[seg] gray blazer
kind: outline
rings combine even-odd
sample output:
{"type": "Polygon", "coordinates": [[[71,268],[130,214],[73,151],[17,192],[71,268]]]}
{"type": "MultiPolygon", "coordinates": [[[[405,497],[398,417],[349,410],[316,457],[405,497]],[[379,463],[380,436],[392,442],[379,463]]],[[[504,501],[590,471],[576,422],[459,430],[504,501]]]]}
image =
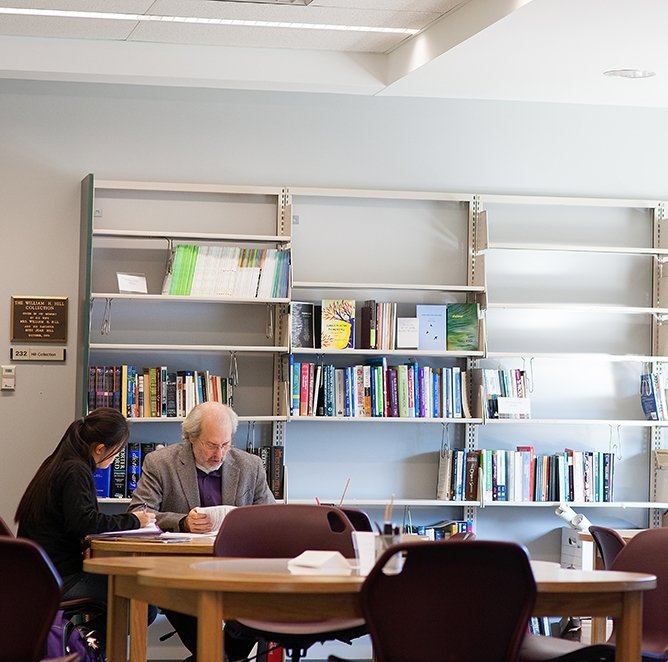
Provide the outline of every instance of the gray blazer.
{"type": "MultiPolygon", "coordinates": [[[[145,458],[137,487],[134,492],[128,510],[131,511],[142,508],[145,503],[149,510],[155,511],[157,524],[164,531],[179,531],[179,523],[191,509],[201,505],[200,501],[195,462],[190,442],[184,441],[149,453],[145,458]]],[[[274,503],[275,500],[268,486],[265,471],[259,457],[235,448],[231,448],[222,464],[222,504],[235,506],[274,503]]]]}

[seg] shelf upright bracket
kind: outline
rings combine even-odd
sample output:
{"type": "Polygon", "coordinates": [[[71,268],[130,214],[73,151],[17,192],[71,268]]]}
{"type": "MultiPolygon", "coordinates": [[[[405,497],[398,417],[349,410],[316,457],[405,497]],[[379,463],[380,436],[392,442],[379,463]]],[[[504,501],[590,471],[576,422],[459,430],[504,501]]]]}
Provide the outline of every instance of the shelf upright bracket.
{"type": "MultiPolygon", "coordinates": [[[[469,422],[465,424],[465,451],[478,451],[478,436],[479,426],[469,422]]],[[[478,507],[469,505],[464,507],[464,519],[472,522],[473,530],[476,531],[477,527],[477,521],[478,507]]],[[[472,369],[479,367],[479,361],[475,358],[467,358],[466,363],[466,370],[470,376],[472,369]]],[[[472,379],[467,379],[468,393],[465,395],[471,404],[473,402],[472,398],[473,394],[472,379]]]]}
{"type": "Polygon", "coordinates": [[[469,205],[468,220],[468,251],[467,274],[467,286],[474,286],[485,287],[486,282],[485,265],[485,252],[488,242],[487,212],[483,210],[481,200],[479,195],[474,195],[469,205]]]}
{"type": "Polygon", "coordinates": [[[292,233],[292,216],[293,212],[292,197],[287,187],[283,187],[279,196],[279,201],[277,213],[277,235],[287,237],[291,237],[292,233]]]}
{"type": "MultiPolygon", "coordinates": [[[[652,306],[656,308],[668,307],[668,274],[664,277],[663,271],[664,267],[663,259],[657,255],[654,259],[652,299],[652,306]]],[[[648,483],[650,487],[649,500],[656,501],[656,485],[657,465],[654,451],[662,448],[663,440],[663,428],[652,425],[649,429],[649,444],[650,456],[648,465],[649,469],[648,483]]],[[[653,356],[668,356],[668,326],[662,316],[655,314],[652,318],[651,337],[651,348],[653,356]]],[[[668,229],[664,229],[663,225],[667,222],[665,203],[660,201],[652,210],[653,218],[653,246],[657,249],[664,249],[668,243],[668,229]]],[[[662,526],[662,509],[655,508],[649,510],[649,528],[658,528],[662,526]]],[[[664,372],[663,363],[657,361],[653,366],[653,370],[660,374],[664,372]]]]}

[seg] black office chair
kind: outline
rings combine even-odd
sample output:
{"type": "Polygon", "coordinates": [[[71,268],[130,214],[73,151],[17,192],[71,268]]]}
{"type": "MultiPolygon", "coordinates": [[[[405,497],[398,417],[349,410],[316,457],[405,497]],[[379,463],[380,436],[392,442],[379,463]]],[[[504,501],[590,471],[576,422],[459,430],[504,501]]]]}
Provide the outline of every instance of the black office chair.
{"type": "MultiPolygon", "coordinates": [[[[378,662],[406,662],[413,659],[422,662],[442,662],[446,660],[473,662],[515,662],[535,603],[536,587],[528,556],[524,548],[514,543],[486,541],[470,541],[455,544],[443,541],[401,543],[390,548],[380,557],[363,584],[360,597],[361,605],[373,643],[374,659],[378,662]],[[396,572],[395,554],[403,555],[403,565],[396,572]]],[[[340,658],[330,655],[330,662],[340,662],[340,658]]]]}
{"type": "MultiPolygon", "coordinates": [[[[97,602],[93,598],[81,597],[61,600],[59,608],[63,610],[65,616],[69,619],[75,619],[86,620],[89,616],[98,615],[102,613],[106,610],[106,606],[97,602]]],[[[15,538],[14,534],[4,519],[0,516],[0,538],[5,537],[15,538]]]]}
{"type": "Polygon", "coordinates": [[[602,560],[604,569],[610,569],[615,558],[624,547],[626,543],[622,537],[616,530],[606,527],[593,525],[588,528],[602,560]]]}
{"type": "MultiPolygon", "coordinates": [[[[215,556],[267,558],[293,558],[307,550],[339,551],[346,559],[355,557],[352,539],[353,525],[338,507],[318,505],[284,504],[241,506],[226,514],[214,544],[215,556]]],[[[272,642],[289,651],[292,662],[298,662],[312,644],[337,640],[349,643],[353,639],[368,633],[363,619],[342,619],[300,623],[291,623],[244,619],[225,623],[235,636],[272,642]]]]}
{"type": "MultiPolygon", "coordinates": [[[[59,608],[62,585],[60,577],[45,552],[36,544],[31,541],[5,535],[0,537],[0,584],[2,595],[0,602],[0,622],[2,626],[2,636],[0,640],[0,662],[37,662],[43,658],[47,636],[59,608]]],[[[59,658],[51,658],[52,662],[77,662],[81,658],[77,653],[59,658]]]]}

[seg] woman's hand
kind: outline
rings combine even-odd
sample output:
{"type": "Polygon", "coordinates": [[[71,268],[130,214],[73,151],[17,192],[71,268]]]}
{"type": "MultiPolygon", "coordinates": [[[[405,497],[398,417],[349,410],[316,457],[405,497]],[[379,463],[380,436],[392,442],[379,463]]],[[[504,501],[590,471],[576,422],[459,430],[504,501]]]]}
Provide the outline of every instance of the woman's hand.
{"type": "Polygon", "coordinates": [[[132,513],[139,519],[140,527],[144,527],[155,523],[156,519],[155,513],[151,512],[143,511],[139,510],[132,513]]]}

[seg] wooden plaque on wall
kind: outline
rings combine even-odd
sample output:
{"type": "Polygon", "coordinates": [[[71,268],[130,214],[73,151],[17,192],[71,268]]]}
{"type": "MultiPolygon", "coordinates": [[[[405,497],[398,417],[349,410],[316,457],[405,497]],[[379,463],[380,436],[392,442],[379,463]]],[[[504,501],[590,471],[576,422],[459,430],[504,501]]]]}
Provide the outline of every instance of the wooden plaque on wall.
{"type": "Polygon", "coordinates": [[[28,296],[11,296],[11,341],[27,343],[67,343],[68,297],[28,296]]]}

